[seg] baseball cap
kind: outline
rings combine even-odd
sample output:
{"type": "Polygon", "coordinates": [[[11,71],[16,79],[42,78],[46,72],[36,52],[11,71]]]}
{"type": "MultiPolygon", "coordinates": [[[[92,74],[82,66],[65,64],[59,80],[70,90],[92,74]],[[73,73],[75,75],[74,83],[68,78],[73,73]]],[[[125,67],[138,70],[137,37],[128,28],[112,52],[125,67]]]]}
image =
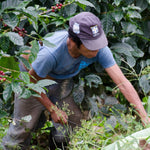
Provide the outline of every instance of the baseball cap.
{"type": "Polygon", "coordinates": [[[78,14],[71,18],[69,22],[69,26],[70,30],[72,30],[78,37],[86,48],[90,50],[97,50],[103,48],[108,45],[108,42],[105,34],[102,28],[101,22],[100,22],[99,18],[94,15],[93,13],[87,12],[82,12],[78,14]]]}

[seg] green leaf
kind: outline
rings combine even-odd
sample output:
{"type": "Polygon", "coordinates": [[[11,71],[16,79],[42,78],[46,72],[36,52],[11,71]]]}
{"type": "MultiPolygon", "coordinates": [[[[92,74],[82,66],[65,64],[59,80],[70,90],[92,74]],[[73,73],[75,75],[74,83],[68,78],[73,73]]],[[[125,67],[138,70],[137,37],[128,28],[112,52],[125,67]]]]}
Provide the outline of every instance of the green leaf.
{"type": "Polygon", "coordinates": [[[134,24],[129,23],[131,22],[121,22],[121,25],[123,29],[126,33],[131,33],[129,32],[134,33],[135,33],[135,32],[137,28],[138,27],[134,24]]]}
{"type": "Polygon", "coordinates": [[[117,120],[115,116],[110,116],[110,118],[106,121],[105,126],[106,130],[109,131],[113,130],[115,127],[117,123],[117,120]]]}
{"type": "Polygon", "coordinates": [[[5,0],[7,1],[3,1],[2,4],[1,9],[10,9],[15,8],[22,2],[19,0],[5,0]]]}
{"type": "Polygon", "coordinates": [[[30,79],[29,74],[28,72],[21,72],[20,75],[22,80],[26,83],[30,83],[30,79]]]}
{"type": "Polygon", "coordinates": [[[148,75],[143,75],[143,76],[139,78],[139,84],[142,89],[144,92],[146,94],[150,92],[150,81],[148,79],[148,75]]]}
{"type": "Polygon", "coordinates": [[[37,54],[39,51],[39,46],[38,41],[35,40],[31,42],[31,48],[32,46],[31,51],[31,53],[34,53],[34,55],[38,55],[37,54]]]}
{"type": "Polygon", "coordinates": [[[113,105],[118,104],[118,100],[114,97],[110,96],[107,96],[105,99],[105,105],[113,105]]]}
{"type": "Polygon", "coordinates": [[[114,109],[115,108],[118,110],[124,111],[124,113],[127,109],[127,107],[125,105],[118,103],[114,105],[114,109]]]}
{"type": "Polygon", "coordinates": [[[115,5],[118,6],[119,6],[122,0],[114,0],[115,5]]]}
{"type": "MultiPolygon", "coordinates": [[[[92,4],[95,6],[95,10],[99,15],[101,13],[101,9],[100,0],[99,2],[97,1],[93,1],[91,0],[92,4]]],[[[89,8],[90,9],[86,11],[88,11],[92,10],[89,8]]]]}
{"type": "Polygon", "coordinates": [[[45,90],[37,84],[31,83],[26,85],[28,86],[28,88],[32,89],[32,90],[37,92],[41,94],[41,93],[45,93],[46,94],[45,90]]]}
{"type": "Polygon", "coordinates": [[[31,21],[37,21],[38,15],[37,10],[36,12],[34,7],[29,7],[26,9],[22,9],[22,13],[24,13],[24,15],[25,15],[31,19],[33,20],[31,21]]]}
{"type": "Polygon", "coordinates": [[[0,118],[6,117],[8,114],[6,111],[2,110],[0,110],[0,118]]]}
{"type": "Polygon", "coordinates": [[[47,24],[46,23],[48,22],[45,22],[45,18],[43,18],[41,17],[40,19],[40,15],[38,19],[40,23],[39,24],[41,23],[43,27],[42,26],[41,30],[37,33],[42,34],[44,30],[47,32],[48,32],[47,28],[47,24]]]}
{"type": "Polygon", "coordinates": [[[53,84],[57,84],[56,83],[54,80],[44,79],[43,80],[39,80],[37,83],[38,86],[43,87],[48,86],[53,84]]]}
{"type": "Polygon", "coordinates": [[[141,8],[140,12],[144,11],[148,6],[148,5],[147,1],[143,0],[136,0],[136,6],[140,7],[141,8]]]}
{"type": "Polygon", "coordinates": [[[148,4],[150,4],[150,0],[147,0],[148,4]]]}
{"type": "Polygon", "coordinates": [[[138,11],[133,11],[129,10],[127,14],[127,16],[128,14],[130,18],[136,18],[141,19],[142,18],[140,14],[141,13],[136,12],[138,11]]]}
{"type": "Polygon", "coordinates": [[[32,94],[30,90],[25,88],[24,90],[23,88],[23,91],[19,97],[20,98],[24,98],[25,99],[29,98],[32,94]]]}
{"type": "Polygon", "coordinates": [[[121,58],[122,58],[120,54],[113,51],[113,54],[116,61],[119,66],[120,66],[122,61],[121,58]]]}
{"type": "Polygon", "coordinates": [[[3,19],[5,23],[6,24],[12,28],[13,29],[16,27],[19,21],[19,20],[16,14],[12,13],[7,13],[3,14],[3,19]]]}
{"type": "Polygon", "coordinates": [[[134,33],[137,34],[135,33],[142,35],[143,35],[143,32],[142,31],[138,29],[138,26],[129,22],[121,22],[121,25],[124,31],[124,32],[129,33],[134,33]]]}
{"type": "Polygon", "coordinates": [[[32,48],[28,46],[21,46],[19,50],[19,53],[27,53],[24,51],[29,50],[32,48]]]}
{"type": "Polygon", "coordinates": [[[22,93],[22,89],[19,83],[20,82],[14,81],[12,81],[11,86],[12,84],[12,89],[14,93],[21,94],[22,93]]]}
{"type": "Polygon", "coordinates": [[[139,49],[140,48],[134,47],[134,51],[131,52],[133,56],[138,57],[143,57],[144,56],[144,52],[139,49]]]}
{"type": "Polygon", "coordinates": [[[93,87],[97,88],[99,86],[97,85],[103,84],[103,83],[100,77],[94,74],[90,74],[90,75],[85,76],[85,78],[87,82],[87,84],[90,88],[93,87]]]}
{"type": "Polygon", "coordinates": [[[57,20],[56,22],[55,20],[56,27],[57,27],[64,24],[65,23],[61,20],[57,20]]]}
{"type": "Polygon", "coordinates": [[[127,56],[127,63],[128,63],[130,67],[134,67],[136,63],[136,62],[135,58],[131,56],[127,56]]]}
{"type": "Polygon", "coordinates": [[[5,87],[4,91],[3,92],[3,98],[6,102],[11,96],[12,92],[12,88],[11,84],[7,84],[5,87]]]}
{"type": "Polygon", "coordinates": [[[5,52],[7,52],[9,48],[10,44],[10,42],[9,38],[5,36],[1,36],[0,39],[0,48],[5,52]]]}
{"type": "Polygon", "coordinates": [[[95,9],[95,6],[90,2],[86,0],[75,0],[75,1],[80,3],[86,6],[94,7],[95,9]]]}
{"type": "Polygon", "coordinates": [[[45,38],[50,37],[54,35],[54,32],[52,32],[47,34],[42,38],[45,38]]]}
{"type": "Polygon", "coordinates": [[[146,62],[147,66],[150,66],[150,59],[147,59],[146,62]]]}
{"type": "Polygon", "coordinates": [[[96,97],[94,96],[90,97],[88,97],[88,102],[90,106],[90,111],[92,116],[96,114],[97,116],[99,112],[99,109],[96,101],[96,97]]]}
{"type": "Polygon", "coordinates": [[[24,14],[26,17],[27,15],[27,17],[29,21],[33,26],[36,31],[38,31],[38,14],[34,9],[33,7],[29,7],[26,9],[22,9],[20,12],[24,14]]]}
{"type": "Polygon", "coordinates": [[[31,47],[33,48],[30,49],[31,51],[29,58],[29,62],[30,64],[36,59],[37,55],[37,54],[39,51],[39,45],[37,41],[35,40],[31,42],[31,47]]]}
{"type": "Polygon", "coordinates": [[[22,63],[23,61],[23,65],[24,64],[26,68],[30,70],[31,68],[30,64],[29,64],[28,60],[27,60],[24,58],[20,56],[17,56],[17,57],[22,63]]]}
{"type": "Polygon", "coordinates": [[[11,41],[16,45],[23,46],[24,44],[23,39],[18,33],[12,32],[8,32],[4,35],[8,36],[11,41]]]}
{"type": "Polygon", "coordinates": [[[128,5],[127,7],[122,7],[122,10],[125,11],[132,10],[136,10],[140,11],[142,9],[140,7],[132,5],[128,5]]]}
{"type": "Polygon", "coordinates": [[[15,8],[24,8],[31,2],[33,1],[31,0],[26,0],[22,2],[15,8]]]}
{"type": "Polygon", "coordinates": [[[142,61],[141,59],[140,64],[142,70],[146,65],[146,62],[143,60],[142,61]]]}
{"type": "Polygon", "coordinates": [[[77,8],[77,4],[73,3],[72,4],[65,6],[64,9],[67,15],[67,16],[71,16],[76,13],[77,8]]]}
{"type": "Polygon", "coordinates": [[[21,121],[30,122],[32,118],[32,116],[30,115],[28,115],[23,117],[22,116],[21,121]]]}
{"type": "Polygon", "coordinates": [[[116,11],[112,13],[112,17],[114,18],[116,22],[120,22],[120,21],[123,17],[123,12],[121,11],[116,11]]]}
{"type": "Polygon", "coordinates": [[[123,54],[122,53],[128,56],[132,56],[131,52],[129,51],[134,51],[134,50],[131,45],[130,45],[126,43],[115,43],[115,44],[111,46],[111,50],[112,48],[115,52],[119,53],[123,54]]]}
{"type": "Polygon", "coordinates": [[[84,81],[81,79],[80,78],[79,84],[74,85],[73,91],[73,95],[72,93],[75,103],[80,105],[82,102],[85,96],[84,87],[84,81]]]}
{"type": "Polygon", "coordinates": [[[48,47],[55,47],[55,45],[54,44],[49,42],[48,40],[44,39],[43,41],[44,45],[46,45],[48,47]]]}
{"type": "Polygon", "coordinates": [[[113,22],[111,14],[107,13],[108,14],[103,15],[103,19],[101,20],[103,27],[103,28],[105,32],[106,35],[109,31],[110,31],[113,24],[113,22]]]}
{"type": "Polygon", "coordinates": [[[19,74],[20,74],[19,69],[18,61],[17,63],[14,58],[15,57],[9,56],[11,57],[1,57],[0,60],[0,69],[4,71],[8,71],[8,69],[11,73],[12,77],[12,80],[14,78],[18,78],[19,74]]]}
{"type": "Polygon", "coordinates": [[[38,32],[38,21],[34,18],[32,16],[26,14],[29,22],[30,22],[30,24],[32,24],[34,29],[35,29],[36,32],[38,32]],[[32,19],[30,17],[32,17],[32,19]],[[29,17],[30,16],[30,17],[29,17]]]}

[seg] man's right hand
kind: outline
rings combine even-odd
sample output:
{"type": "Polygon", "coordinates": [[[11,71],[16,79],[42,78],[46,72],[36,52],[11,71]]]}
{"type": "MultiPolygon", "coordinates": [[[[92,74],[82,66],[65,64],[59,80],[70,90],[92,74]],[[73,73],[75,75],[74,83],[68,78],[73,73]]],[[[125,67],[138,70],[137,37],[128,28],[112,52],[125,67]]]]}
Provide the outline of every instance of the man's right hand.
{"type": "Polygon", "coordinates": [[[51,117],[55,123],[61,123],[63,126],[63,124],[67,124],[68,120],[67,122],[68,118],[67,114],[63,111],[59,109],[55,106],[51,106],[53,107],[51,113],[50,111],[51,117]]]}

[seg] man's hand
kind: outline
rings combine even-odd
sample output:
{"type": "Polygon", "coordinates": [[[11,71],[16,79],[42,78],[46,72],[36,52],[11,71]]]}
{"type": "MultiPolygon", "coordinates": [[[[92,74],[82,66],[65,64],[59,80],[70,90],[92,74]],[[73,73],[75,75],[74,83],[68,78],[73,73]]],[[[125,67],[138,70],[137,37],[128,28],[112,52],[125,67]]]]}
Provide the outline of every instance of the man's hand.
{"type": "MultiPolygon", "coordinates": [[[[41,97],[37,97],[37,98],[46,108],[50,113],[52,118],[55,123],[57,123],[66,124],[67,122],[68,117],[66,113],[61,110],[56,107],[58,106],[55,106],[47,96],[46,94],[42,93],[41,92],[41,97]]],[[[40,80],[44,78],[39,77],[33,69],[32,68],[29,72],[30,76],[31,74],[31,82],[35,83],[40,80]],[[32,78],[33,75],[34,78],[32,78]]],[[[51,77],[47,76],[46,79],[52,79],[51,77]]]]}
{"type": "Polygon", "coordinates": [[[67,115],[65,112],[59,109],[55,106],[52,106],[51,117],[55,123],[61,123],[62,125],[67,123],[68,116],[67,115]]]}
{"type": "Polygon", "coordinates": [[[145,128],[145,126],[150,124],[150,118],[146,117],[144,118],[142,118],[142,124],[145,128]]]}
{"type": "Polygon", "coordinates": [[[116,84],[119,88],[122,93],[125,97],[134,107],[139,114],[139,115],[141,118],[141,120],[144,127],[145,125],[150,123],[150,119],[149,119],[146,111],[143,106],[139,96],[138,95],[138,94],[131,83],[127,79],[123,74],[121,70],[120,69],[116,63],[114,66],[110,67],[105,69],[108,74],[116,84]]]}

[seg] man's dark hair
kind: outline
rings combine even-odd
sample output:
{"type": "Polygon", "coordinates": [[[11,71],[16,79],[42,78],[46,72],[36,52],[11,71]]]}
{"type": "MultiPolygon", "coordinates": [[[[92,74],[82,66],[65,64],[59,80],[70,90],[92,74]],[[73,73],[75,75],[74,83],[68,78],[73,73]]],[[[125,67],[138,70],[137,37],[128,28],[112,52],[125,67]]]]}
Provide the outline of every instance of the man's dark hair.
{"type": "Polygon", "coordinates": [[[82,43],[80,39],[81,38],[77,38],[79,37],[69,28],[68,32],[69,34],[69,38],[71,38],[76,44],[79,49],[82,43]]]}

